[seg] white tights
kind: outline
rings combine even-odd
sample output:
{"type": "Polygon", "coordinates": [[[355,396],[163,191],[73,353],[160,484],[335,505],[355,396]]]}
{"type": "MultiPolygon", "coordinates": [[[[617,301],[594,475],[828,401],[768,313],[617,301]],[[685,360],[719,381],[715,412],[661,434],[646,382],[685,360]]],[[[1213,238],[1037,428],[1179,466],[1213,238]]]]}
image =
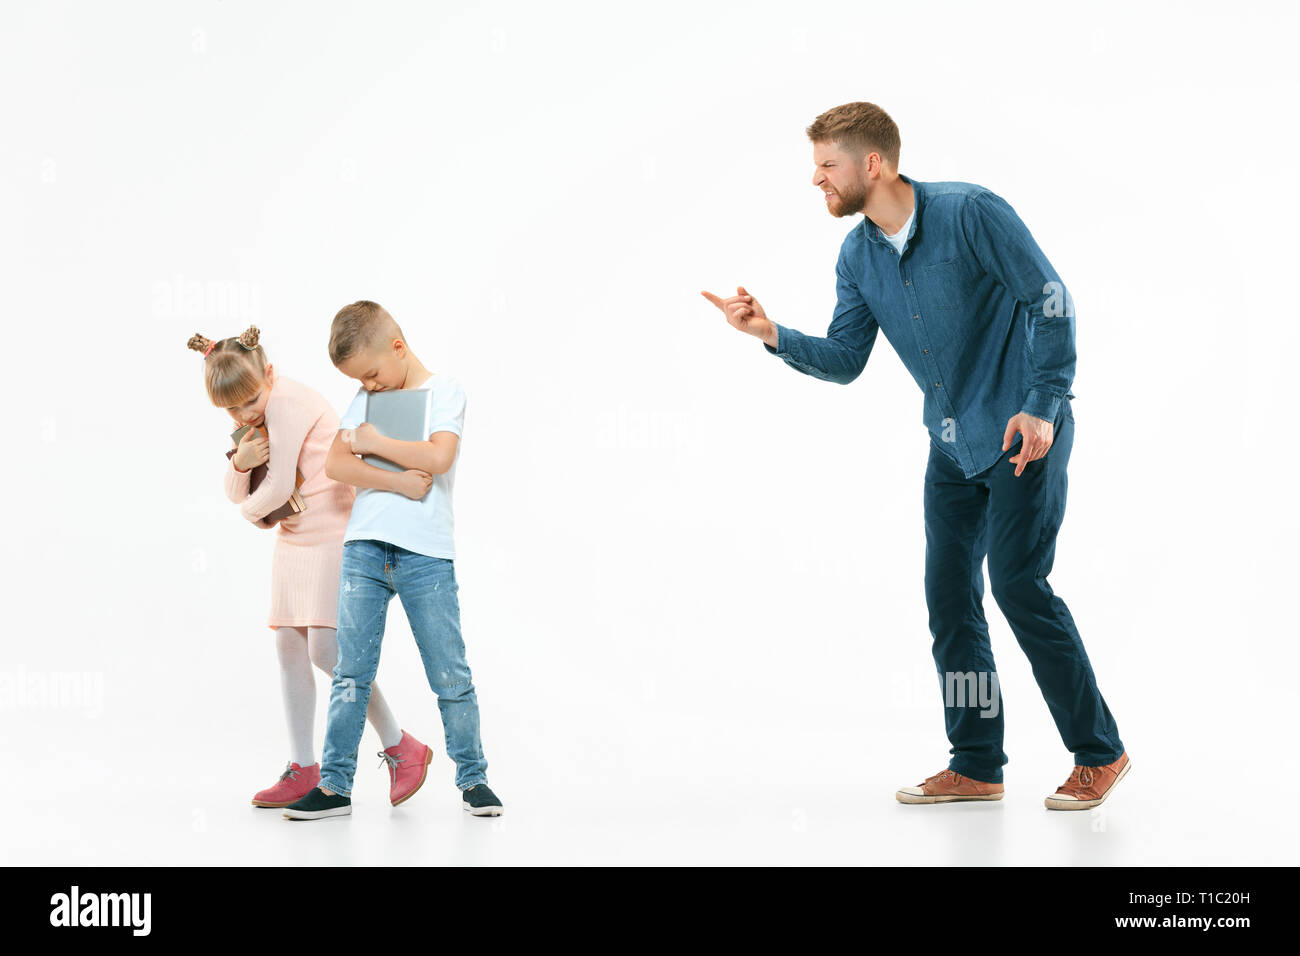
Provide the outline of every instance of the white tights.
{"type": "MultiPolygon", "coordinates": [[[[326,627],[278,627],[276,631],[276,646],[281,668],[282,691],[289,732],[292,761],[305,768],[316,763],[313,738],[316,697],[315,677],[311,669],[313,663],[331,677],[337,660],[336,629],[326,627]]],[[[378,733],[384,750],[396,745],[401,741],[402,732],[380,691],[377,682],[372,682],[366,717],[378,733]]]]}

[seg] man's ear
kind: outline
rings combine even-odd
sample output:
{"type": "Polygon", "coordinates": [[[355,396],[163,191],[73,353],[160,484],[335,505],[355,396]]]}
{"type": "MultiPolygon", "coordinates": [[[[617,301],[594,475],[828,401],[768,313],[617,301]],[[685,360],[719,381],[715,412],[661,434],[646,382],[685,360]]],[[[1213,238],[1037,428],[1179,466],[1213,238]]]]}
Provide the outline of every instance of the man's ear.
{"type": "Polygon", "coordinates": [[[876,151],[872,150],[868,150],[863,158],[861,167],[864,178],[869,179],[882,177],[884,172],[884,158],[876,151]]]}

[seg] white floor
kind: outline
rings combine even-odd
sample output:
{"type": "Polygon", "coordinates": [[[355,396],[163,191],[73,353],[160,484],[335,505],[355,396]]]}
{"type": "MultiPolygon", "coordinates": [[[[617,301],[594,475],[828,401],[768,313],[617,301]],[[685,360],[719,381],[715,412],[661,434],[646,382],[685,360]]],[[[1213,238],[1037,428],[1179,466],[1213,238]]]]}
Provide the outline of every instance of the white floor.
{"type": "MultiPolygon", "coordinates": [[[[1157,562],[1158,574],[1134,577],[1150,559],[1139,550],[1116,550],[1105,568],[1089,557],[1106,552],[1105,530],[1083,522],[1080,546],[1059,556],[1059,590],[1066,595],[1134,768],[1098,812],[1049,812],[1042,800],[1068,777],[1072,765],[1024,655],[992,601],[986,601],[1006,721],[1005,799],[978,805],[904,806],[893,794],[946,766],[949,757],[921,590],[918,535],[887,530],[910,553],[830,555],[787,548],[779,524],[658,562],[639,559],[641,533],[610,537],[623,550],[575,544],[568,565],[545,560],[550,539],[523,538],[531,553],[468,547],[460,577],[465,639],[478,693],[489,782],[507,806],[502,818],[474,818],[462,811],[437,709],[399,601],[390,605],[378,679],[402,727],[440,749],[423,790],[400,808],[391,808],[373,730],[362,741],[351,817],[299,824],[248,804],[253,793],[275,781],[287,758],[278,671],[262,585],[250,586],[237,548],[211,549],[202,565],[185,562],[197,522],[162,529],[70,591],[52,574],[11,603],[29,618],[8,630],[12,661],[0,674],[0,861],[12,864],[851,864],[1246,865],[1294,863],[1300,839],[1288,795],[1299,790],[1293,752],[1295,639],[1285,616],[1285,564],[1225,564],[1192,601],[1179,566],[1157,562]],[[74,627],[80,605],[98,610],[103,626],[74,627]]],[[[328,682],[317,682],[316,747],[323,741],[328,682]]]]}
{"type": "MultiPolygon", "coordinates": [[[[449,759],[435,759],[423,790],[399,809],[387,804],[387,770],[379,768],[373,731],[363,741],[351,817],[307,823],[286,822],[279,811],[249,807],[251,792],[274,781],[279,767],[273,741],[241,749],[204,746],[209,725],[120,739],[105,723],[51,735],[43,747],[16,756],[4,797],[3,861],[8,864],[51,865],[241,864],[360,865],[679,864],[1136,865],[1290,864],[1295,859],[1296,829],[1289,808],[1260,803],[1260,792],[1273,792],[1267,760],[1243,751],[1227,781],[1224,761],[1201,761],[1176,741],[1129,743],[1135,768],[1101,809],[1067,814],[1044,809],[1042,798],[1069,774],[1065,754],[1020,747],[1005,769],[1007,796],[999,803],[904,807],[892,792],[940,769],[944,756],[893,730],[874,747],[850,726],[816,729],[810,716],[806,727],[768,727],[764,744],[718,725],[719,739],[683,744],[678,776],[664,773],[667,751],[648,735],[574,740],[574,752],[529,751],[522,737],[489,748],[490,781],[507,806],[499,818],[474,818],[461,810],[449,759]],[[590,757],[586,763],[573,758],[584,745],[590,757]]],[[[665,743],[686,730],[685,721],[662,721],[665,743]]],[[[439,739],[426,718],[424,739],[439,739]]]]}

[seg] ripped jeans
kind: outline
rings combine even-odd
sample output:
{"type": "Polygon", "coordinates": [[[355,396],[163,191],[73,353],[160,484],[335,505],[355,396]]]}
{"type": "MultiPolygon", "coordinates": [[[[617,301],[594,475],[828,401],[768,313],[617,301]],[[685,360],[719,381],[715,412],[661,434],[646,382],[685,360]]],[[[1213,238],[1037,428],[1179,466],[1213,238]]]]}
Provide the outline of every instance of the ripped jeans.
{"type": "Polygon", "coordinates": [[[446,754],[456,763],[455,784],[461,791],[486,781],[487,763],[481,748],[477,699],[461,634],[457,583],[452,560],[416,553],[379,540],[351,540],[344,543],[339,589],[337,629],[338,658],[333,675],[322,761],[320,786],[350,797],[371,688],[378,666],[387,608],[394,593],[399,596],[423,661],[427,678],[437,698],[445,737],[446,754]]]}

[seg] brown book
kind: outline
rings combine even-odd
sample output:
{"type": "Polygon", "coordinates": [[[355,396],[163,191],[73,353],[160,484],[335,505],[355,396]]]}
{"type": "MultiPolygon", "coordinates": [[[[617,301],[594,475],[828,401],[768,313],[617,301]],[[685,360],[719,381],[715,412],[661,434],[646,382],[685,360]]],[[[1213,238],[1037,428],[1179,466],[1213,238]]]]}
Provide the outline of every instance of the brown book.
{"type": "MultiPolygon", "coordinates": [[[[300,469],[296,469],[295,485],[288,500],[283,504],[265,516],[267,523],[275,523],[282,519],[305,510],[307,506],[305,500],[298,490],[304,482],[304,477],[300,469]]],[[[250,494],[255,491],[267,474],[267,465],[261,464],[252,469],[250,473],[250,494]]],[[[236,447],[252,426],[242,426],[230,435],[236,447]]],[[[256,430],[260,436],[269,439],[269,435],[265,425],[258,425],[256,430]]],[[[228,459],[232,458],[237,448],[233,447],[225,453],[228,459]]]]}

